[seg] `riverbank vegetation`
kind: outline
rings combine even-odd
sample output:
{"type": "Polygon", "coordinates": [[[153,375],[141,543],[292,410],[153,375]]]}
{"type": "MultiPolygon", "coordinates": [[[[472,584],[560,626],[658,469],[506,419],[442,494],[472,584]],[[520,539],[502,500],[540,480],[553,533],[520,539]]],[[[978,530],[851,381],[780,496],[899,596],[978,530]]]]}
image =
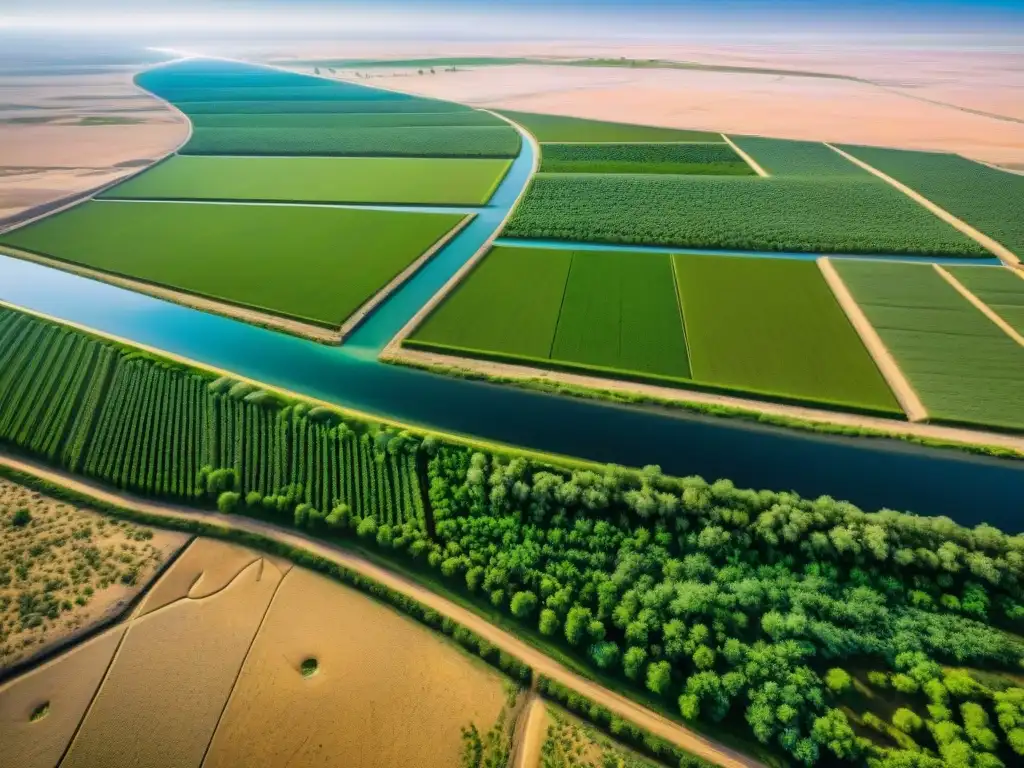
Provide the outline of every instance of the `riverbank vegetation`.
{"type": "Polygon", "coordinates": [[[905,374],[933,419],[1014,430],[1024,429],[1024,399],[1020,396],[1024,383],[1024,349],[953,288],[930,265],[834,260],[833,265],[905,374]]]}
{"type": "MultiPolygon", "coordinates": [[[[470,449],[463,445],[342,418],[334,412],[297,403],[95,340],[165,382],[192,376],[207,379],[206,398],[241,400],[262,408],[273,423],[286,419],[329,424],[334,436],[348,429],[371,450],[374,464],[411,456],[417,469],[425,519],[399,523],[331,498],[332,510],[316,508],[297,470],[315,462],[314,475],[328,476],[337,457],[329,440],[322,450],[306,439],[303,463],[290,463],[271,504],[232,464],[201,466],[190,489],[166,497],[197,504],[196,490],[225,511],[265,517],[327,537],[351,537],[388,558],[426,572],[523,627],[524,635],[587,668],[594,676],[687,719],[744,733],[806,765],[834,761],[880,766],[1011,765],[1024,753],[1022,691],[1014,677],[1024,656],[1022,590],[1024,542],[983,524],[969,530],[943,518],[922,518],[890,511],[869,514],[827,496],[812,501],[787,492],[742,490],[725,481],[667,477],[654,466],[637,473],[614,467],[593,471],[470,449]],[[867,696],[858,685],[871,691],[898,691],[899,712],[885,709],[891,694],[867,696]]],[[[4,364],[0,416],[39,419],[51,389],[40,386],[39,362],[29,358],[19,365],[4,364]],[[10,396],[34,390],[40,397],[10,396]]],[[[205,440],[234,442],[237,455],[258,455],[267,431],[256,423],[228,433],[211,420],[205,440]]],[[[144,427],[132,433],[153,461],[176,450],[200,451],[195,438],[166,441],[144,427]]],[[[81,417],[93,423],[102,407],[113,420],[134,418],[102,387],[98,405],[81,417]]],[[[5,445],[38,455],[16,432],[5,445]]],[[[64,371],[67,360],[54,354],[48,370],[64,371]]],[[[4,344],[26,356],[32,346],[4,344]]],[[[52,327],[48,322],[24,318],[31,326],[52,327]]],[[[83,459],[88,463],[93,443],[87,440],[83,459]]]]}
{"type": "Polygon", "coordinates": [[[103,199],[199,200],[406,204],[413,205],[484,205],[510,166],[510,161],[481,159],[264,157],[260,158],[176,156],[101,194],[103,199]]]}
{"type": "Polygon", "coordinates": [[[1,236],[0,243],[63,261],[329,327],[335,328],[463,220],[461,215],[295,206],[217,205],[176,202],[139,203],[122,201],[92,201],[1,236]]]}

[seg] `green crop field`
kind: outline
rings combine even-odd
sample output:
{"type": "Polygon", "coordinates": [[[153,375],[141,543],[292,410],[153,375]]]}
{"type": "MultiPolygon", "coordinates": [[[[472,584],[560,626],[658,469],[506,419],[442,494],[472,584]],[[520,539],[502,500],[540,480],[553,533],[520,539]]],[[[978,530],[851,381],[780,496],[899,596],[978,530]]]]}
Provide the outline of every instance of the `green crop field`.
{"type": "Polygon", "coordinates": [[[228,114],[237,115],[290,114],[400,114],[462,112],[471,111],[469,107],[446,102],[427,99],[411,100],[396,100],[374,99],[368,100],[325,101],[266,100],[188,102],[177,105],[187,116],[228,114]]]}
{"type": "Polygon", "coordinates": [[[869,173],[820,142],[801,141],[756,137],[740,137],[729,135],[734,143],[747,153],[772,176],[809,176],[813,177],[834,176],[866,178],[869,173]]]}
{"type": "Polygon", "coordinates": [[[1024,350],[964,298],[929,265],[837,260],[832,263],[918,394],[932,419],[1018,429],[1024,428],[1024,350]]]}
{"type": "Polygon", "coordinates": [[[412,158],[226,157],[176,156],[104,193],[103,198],[246,200],[418,204],[482,205],[487,201],[510,165],[509,160],[412,158]]]}
{"type": "Polygon", "coordinates": [[[316,207],[93,201],[0,237],[0,243],[81,265],[235,303],[330,326],[338,325],[459,222],[462,216],[316,207]]]}
{"type": "Polygon", "coordinates": [[[555,115],[550,115],[504,110],[496,110],[524,127],[540,142],[670,142],[674,141],[711,142],[723,141],[721,134],[716,133],[591,120],[555,115]]]}
{"type": "Polygon", "coordinates": [[[686,343],[669,257],[663,254],[585,251],[574,251],[550,357],[554,360],[612,369],[628,373],[650,374],[676,378],[688,378],[690,374],[686,343]]]}
{"type": "Polygon", "coordinates": [[[128,349],[0,307],[0,441],[33,452],[65,468],[132,491],[185,500],[206,498],[209,484],[222,481],[209,475],[210,466],[232,474],[231,483],[244,499],[251,494],[271,512],[280,504],[306,503],[325,516],[339,503],[347,504],[352,515],[372,517],[382,524],[423,526],[424,506],[412,454],[379,450],[369,437],[318,419],[315,412],[282,407],[274,398],[246,384],[235,385],[143,358],[128,349]]]}
{"type": "Polygon", "coordinates": [[[356,128],[388,128],[418,126],[504,126],[508,124],[488,112],[462,110],[460,111],[438,112],[306,113],[234,114],[229,113],[213,114],[196,114],[190,118],[196,128],[313,128],[333,130],[356,128]]]}
{"type": "Polygon", "coordinates": [[[988,251],[890,186],[874,178],[787,178],[574,174],[538,174],[509,221],[504,236],[705,248],[834,253],[879,253],[988,256],[988,251]]]}
{"type": "Polygon", "coordinates": [[[599,144],[547,143],[542,146],[541,171],[553,173],[577,172],[588,173],[641,173],[731,175],[754,175],[754,170],[726,143],[702,143],[682,144],[678,143],[650,144],[607,143],[599,144]]]}
{"type": "Polygon", "coordinates": [[[492,250],[428,318],[407,342],[414,345],[457,349],[463,351],[494,352],[510,356],[546,359],[550,353],[572,254],[568,251],[499,247],[492,250]]]}
{"type": "Polygon", "coordinates": [[[331,129],[305,128],[196,128],[188,144],[181,150],[181,154],[204,155],[308,155],[459,157],[479,157],[510,158],[518,155],[521,135],[509,125],[500,126],[441,126],[331,129]]]}
{"type": "Polygon", "coordinates": [[[971,161],[957,155],[854,146],[843,146],[844,150],[913,189],[937,205],[988,235],[1019,256],[1024,256],[1024,176],[998,170],[971,161]]]}
{"type": "Polygon", "coordinates": [[[1020,273],[1001,268],[963,266],[965,267],[945,267],[955,278],[1018,332],[1024,335],[1024,279],[1020,273]]]}
{"type": "Polygon", "coordinates": [[[813,261],[678,255],[674,259],[686,325],[693,379],[698,382],[785,397],[890,413],[902,413],[888,386],[813,261]]]}
{"type": "Polygon", "coordinates": [[[407,341],[408,346],[544,365],[548,361],[561,365],[624,375],[644,375],[682,379],[689,377],[686,343],[669,258],[666,254],[556,250],[519,247],[497,247],[482,262],[407,341]]]}
{"type": "Polygon", "coordinates": [[[338,83],[333,83],[315,78],[307,78],[310,82],[293,86],[201,87],[176,87],[158,86],[154,92],[171,103],[186,105],[191,102],[276,101],[344,101],[351,100],[364,101],[375,100],[398,101],[412,99],[417,97],[367,87],[338,83]]]}

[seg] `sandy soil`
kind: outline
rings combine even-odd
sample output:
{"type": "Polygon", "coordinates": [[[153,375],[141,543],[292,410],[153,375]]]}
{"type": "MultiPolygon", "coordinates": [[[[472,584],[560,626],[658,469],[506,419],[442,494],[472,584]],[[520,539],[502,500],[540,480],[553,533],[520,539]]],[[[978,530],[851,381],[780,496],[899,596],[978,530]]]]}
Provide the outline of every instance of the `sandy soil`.
{"type": "Polygon", "coordinates": [[[305,44],[300,48],[274,50],[276,56],[349,58],[451,56],[533,56],[548,57],[657,58],[706,64],[828,73],[869,80],[865,82],[769,74],[704,71],[520,65],[497,67],[464,67],[459,71],[420,76],[407,70],[366,70],[369,84],[384,83],[420,94],[467,101],[474,104],[697,129],[958,152],[995,163],[1024,163],[1024,54],[998,51],[883,47],[877,44],[856,47],[834,43],[813,45],[805,41],[771,44],[680,44],[532,42],[479,45],[426,43],[305,44]]]}
{"type": "MultiPolygon", "coordinates": [[[[545,675],[573,689],[659,736],[725,768],[765,768],[759,761],[718,743],[656,713],[631,700],[573,672],[512,634],[494,626],[473,612],[436,594],[419,584],[384,568],[360,556],[321,541],[309,538],[293,529],[286,529],[267,522],[238,516],[226,516],[111,492],[91,482],[39,464],[0,454],[0,464],[43,478],[96,499],[167,518],[201,521],[232,530],[262,535],[348,568],[400,593],[410,597],[469,628],[496,647],[513,655],[531,666],[536,673],[545,675]]],[[[150,699],[178,696],[172,685],[152,692],[150,699]]],[[[148,621],[174,610],[169,608],[143,619],[148,621]]],[[[213,602],[226,593],[222,592],[200,604],[213,602]]],[[[178,650],[171,648],[173,658],[179,658],[178,650]]],[[[163,644],[162,636],[153,642],[163,644]]],[[[207,658],[202,658],[205,671],[207,658]]]]}
{"type": "Polygon", "coordinates": [[[540,764],[541,752],[548,733],[549,719],[546,702],[539,696],[535,695],[530,698],[526,709],[520,716],[524,721],[514,758],[514,768],[537,768],[540,764]]]}
{"type": "Polygon", "coordinates": [[[0,478],[0,662],[0,670],[43,651],[121,610],[147,585],[159,566],[186,543],[188,536],[112,520],[94,512],[54,500],[0,478]],[[32,519],[24,525],[16,524],[14,516],[20,510],[27,510],[32,519]]]}
{"type": "Polygon", "coordinates": [[[928,415],[922,402],[876,331],[828,258],[821,257],[816,262],[824,279],[893,393],[910,422],[924,421],[928,415]]]}
{"type": "Polygon", "coordinates": [[[461,747],[460,727],[473,722],[482,734],[489,729],[506,703],[500,675],[464,655],[430,631],[339,584],[304,569],[294,569],[286,576],[254,643],[204,762],[206,768],[238,766],[334,766],[343,755],[346,768],[398,767],[447,768],[458,764],[461,747]],[[304,659],[317,659],[318,671],[306,679],[299,670],[304,659]]]}
{"type": "Polygon", "coordinates": [[[226,586],[206,598],[179,600],[133,621],[62,765],[71,768],[78,766],[145,766],[149,768],[199,766],[252,641],[283,576],[267,559],[259,558],[247,566],[226,586]]]}
{"type": "Polygon", "coordinates": [[[38,668],[19,677],[0,687],[0,765],[22,768],[52,768],[58,763],[96,691],[125,632],[126,626],[122,623],[38,668]],[[47,716],[34,722],[30,719],[34,710],[49,703],[47,716]]]}
{"type": "Polygon", "coordinates": [[[91,75],[38,75],[22,78],[0,77],[0,219],[32,207],[110,182],[166,155],[184,140],[189,130],[185,120],[156,99],[133,87],[132,72],[116,67],[107,73],[91,75]]]}

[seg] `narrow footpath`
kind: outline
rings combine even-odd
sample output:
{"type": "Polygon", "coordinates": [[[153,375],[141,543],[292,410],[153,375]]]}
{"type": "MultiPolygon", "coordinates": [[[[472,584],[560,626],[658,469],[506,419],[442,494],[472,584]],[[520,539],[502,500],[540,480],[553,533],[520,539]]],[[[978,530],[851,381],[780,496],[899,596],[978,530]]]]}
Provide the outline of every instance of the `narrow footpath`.
{"type": "Polygon", "coordinates": [[[542,674],[572,689],[683,749],[725,768],[766,768],[759,761],[699,734],[631,700],[571,671],[514,635],[493,625],[473,612],[434,593],[425,587],[344,549],[267,522],[239,516],[229,516],[113,492],[96,484],[44,465],[0,453],[0,465],[34,476],[105,503],[169,519],[188,520],[213,524],[228,530],[252,533],[306,551],[349,569],[420,602],[470,629],[498,648],[518,658],[533,668],[535,674],[542,674]]]}

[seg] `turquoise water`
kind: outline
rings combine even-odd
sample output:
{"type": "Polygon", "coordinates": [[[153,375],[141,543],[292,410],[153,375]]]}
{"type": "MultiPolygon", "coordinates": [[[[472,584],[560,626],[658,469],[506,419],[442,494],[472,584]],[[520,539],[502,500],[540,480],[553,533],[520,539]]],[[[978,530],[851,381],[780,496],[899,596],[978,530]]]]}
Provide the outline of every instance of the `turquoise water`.
{"type": "Polygon", "coordinates": [[[958,257],[940,257],[887,254],[825,254],[790,252],[721,250],[675,247],[599,243],[575,241],[516,238],[498,238],[494,244],[512,247],[530,247],[566,250],[643,252],[675,254],[679,253],[735,257],[767,258],[812,261],[824,256],[834,259],[880,260],[937,263],[942,265],[1003,266],[998,258],[958,257]]]}
{"type": "Polygon", "coordinates": [[[329,347],[180,306],[32,263],[0,255],[0,296],[2,300],[370,414],[425,427],[600,461],[636,466],[659,464],[667,473],[731,479],[739,487],[794,490],[811,497],[825,494],[852,501],[869,510],[883,507],[950,516],[968,525],[985,521],[1014,532],[1024,527],[1018,521],[1020,502],[1024,497],[1024,463],[984,458],[897,443],[821,436],[737,421],[546,395],[509,387],[462,380],[376,362],[379,351],[495,231],[527,181],[533,161],[531,144],[524,140],[522,151],[488,205],[479,210],[475,220],[375,311],[342,348],[329,347]]]}

